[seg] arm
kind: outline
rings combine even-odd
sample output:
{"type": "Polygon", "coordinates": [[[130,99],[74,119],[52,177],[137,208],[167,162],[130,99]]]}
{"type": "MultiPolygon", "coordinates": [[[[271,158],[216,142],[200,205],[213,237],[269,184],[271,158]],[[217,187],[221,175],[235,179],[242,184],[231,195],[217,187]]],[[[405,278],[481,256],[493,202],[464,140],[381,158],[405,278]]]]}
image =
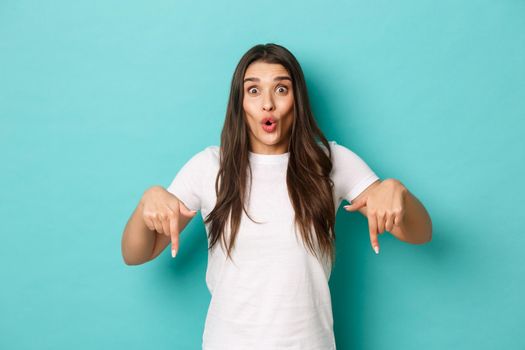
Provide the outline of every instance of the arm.
{"type": "Polygon", "coordinates": [[[124,261],[127,265],[138,265],[147,262],[156,243],[157,232],[149,229],[145,224],[142,217],[142,200],[141,200],[132,214],[125,227],[122,238],[121,245],[122,254],[124,261]]]}

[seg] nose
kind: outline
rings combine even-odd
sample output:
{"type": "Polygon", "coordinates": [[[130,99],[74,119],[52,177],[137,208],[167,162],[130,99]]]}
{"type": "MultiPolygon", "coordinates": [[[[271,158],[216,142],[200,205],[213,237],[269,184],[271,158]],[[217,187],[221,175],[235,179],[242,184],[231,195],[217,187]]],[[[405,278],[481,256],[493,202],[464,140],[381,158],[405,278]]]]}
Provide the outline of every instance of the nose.
{"type": "Polygon", "coordinates": [[[272,98],[271,93],[265,93],[263,99],[263,104],[262,106],[264,111],[272,111],[275,107],[272,98]]]}

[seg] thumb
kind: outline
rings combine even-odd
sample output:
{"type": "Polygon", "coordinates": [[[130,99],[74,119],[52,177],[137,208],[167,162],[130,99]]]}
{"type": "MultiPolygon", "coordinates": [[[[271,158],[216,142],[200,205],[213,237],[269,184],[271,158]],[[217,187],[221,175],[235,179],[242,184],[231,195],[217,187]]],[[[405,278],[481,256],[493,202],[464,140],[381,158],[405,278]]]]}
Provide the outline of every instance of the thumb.
{"type": "Polygon", "coordinates": [[[188,217],[192,217],[196,215],[197,211],[198,210],[190,210],[185,207],[186,206],[181,205],[179,208],[181,214],[188,217]]]}
{"type": "Polygon", "coordinates": [[[366,198],[360,199],[362,200],[352,202],[352,203],[353,204],[344,206],[344,208],[348,211],[355,211],[361,208],[362,207],[366,206],[366,198]]]}

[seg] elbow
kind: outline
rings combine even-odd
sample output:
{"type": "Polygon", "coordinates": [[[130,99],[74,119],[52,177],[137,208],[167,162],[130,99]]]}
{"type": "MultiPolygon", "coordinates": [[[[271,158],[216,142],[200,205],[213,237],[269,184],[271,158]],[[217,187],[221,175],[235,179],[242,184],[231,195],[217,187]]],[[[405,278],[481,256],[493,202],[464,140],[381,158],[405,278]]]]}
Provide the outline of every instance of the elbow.
{"type": "Polygon", "coordinates": [[[432,239],[432,230],[433,232],[432,224],[431,220],[429,220],[426,226],[419,235],[416,235],[414,240],[410,243],[421,245],[427,243],[429,243],[432,239]]]}
{"type": "Polygon", "coordinates": [[[137,263],[124,256],[123,257],[123,261],[125,265],[129,266],[138,265],[137,263]]]}
{"type": "Polygon", "coordinates": [[[138,260],[130,259],[130,258],[123,255],[123,262],[128,266],[135,266],[143,264],[147,262],[149,260],[143,261],[145,260],[138,260]]]}
{"type": "Polygon", "coordinates": [[[137,263],[128,257],[123,253],[122,252],[122,257],[124,264],[129,266],[138,265],[137,263]]]}
{"type": "Polygon", "coordinates": [[[432,231],[430,231],[428,235],[428,240],[424,243],[427,243],[431,241],[432,239],[432,231]]]}
{"type": "Polygon", "coordinates": [[[423,240],[419,241],[414,244],[416,244],[420,245],[428,243],[432,240],[432,235],[430,234],[423,240]]]}
{"type": "Polygon", "coordinates": [[[425,239],[423,242],[424,243],[429,243],[432,239],[432,235],[433,227],[432,222],[429,217],[428,225],[427,227],[426,234],[422,236],[426,238],[425,239]]]}
{"type": "Polygon", "coordinates": [[[132,245],[123,238],[121,242],[121,256],[123,261],[125,265],[132,266],[140,265],[145,263],[151,260],[147,258],[139,251],[137,251],[136,247],[132,245]]]}
{"type": "Polygon", "coordinates": [[[397,238],[402,241],[410,244],[421,245],[430,242],[432,239],[432,227],[430,224],[429,226],[422,228],[417,229],[409,228],[405,226],[400,227],[396,227],[391,233],[397,238]]]}
{"type": "Polygon", "coordinates": [[[421,244],[429,243],[432,239],[432,231],[429,231],[427,232],[417,236],[417,239],[411,241],[410,243],[418,245],[423,245],[421,244]]]}
{"type": "Polygon", "coordinates": [[[123,248],[121,253],[124,264],[130,266],[134,266],[143,264],[149,261],[151,259],[145,259],[142,257],[133,256],[132,254],[126,253],[124,249],[123,248]]]}
{"type": "Polygon", "coordinates": [[[432,232],[431,230],[428,230],[424,231],[417,231],[417,233],[413,231],[401,231],[396,233],[396,237],[402,241],[406,242],[407,243],[417,245],[421,245],[430,242],[432,239],[432,232]]]}

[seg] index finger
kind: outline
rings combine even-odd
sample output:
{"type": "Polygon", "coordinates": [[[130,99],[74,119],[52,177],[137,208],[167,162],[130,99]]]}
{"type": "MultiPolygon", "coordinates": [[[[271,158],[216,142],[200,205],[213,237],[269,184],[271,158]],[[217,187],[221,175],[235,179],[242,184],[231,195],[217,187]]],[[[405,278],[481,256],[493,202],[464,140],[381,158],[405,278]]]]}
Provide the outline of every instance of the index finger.
{"type": "Polygon", "coordinates": [[[174,214],[170,216],[170,233],[172,245],[171,249],[172,251],[172,256],[174,259],[176,255],[179,248],[179,222],[178,213],[174,213],[174,214]]]}
{"type": "Polygon", "coordinates": [[[377,220],[375,216],[376,215],[370,215],[368,218],[370,240],[373,248],[376,254],[380,253],[379,252],[379,247],[377,229],[377,220]]]}

